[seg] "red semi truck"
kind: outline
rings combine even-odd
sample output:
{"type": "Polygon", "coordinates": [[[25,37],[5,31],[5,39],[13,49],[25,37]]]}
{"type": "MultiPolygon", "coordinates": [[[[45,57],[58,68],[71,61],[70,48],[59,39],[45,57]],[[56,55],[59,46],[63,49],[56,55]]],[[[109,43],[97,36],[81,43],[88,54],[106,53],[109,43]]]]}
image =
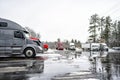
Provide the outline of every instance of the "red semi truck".
{"type": "Polygon", "coordinates": [[[62,42],[57,42],[56,47],[57,50],[64,50],[64,47],[62,42]]]}

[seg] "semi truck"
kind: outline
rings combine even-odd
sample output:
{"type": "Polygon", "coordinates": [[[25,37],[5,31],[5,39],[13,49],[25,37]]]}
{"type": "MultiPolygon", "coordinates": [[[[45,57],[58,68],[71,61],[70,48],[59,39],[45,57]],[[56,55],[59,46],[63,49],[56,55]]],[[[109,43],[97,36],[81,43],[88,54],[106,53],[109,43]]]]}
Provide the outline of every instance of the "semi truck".
{"type": "Polygon", "coordinates": [[[69,47],[68,50],[72,50],[75,51],[76,49],[75,43],[71,43],[73,42],[69,43],[69,47]]]}
{"type": "Polygon", "coordinates": [[[64,47],[62,42],[57,42],[56,45],[56,50],[64,50],[64,47]]]}
{"type": "Polygon", "coordinates": [[[37,53],[38,54],[43,53],[43,49],[39,46],[34,43],[29,37],[29,32],[24,28],[20,25],[15,22],[11,21],[6,19],[0,18],[0,56],[13,56],[15,54],[24,54],[25,57],[30,58],[35,57],[37,53]]]}

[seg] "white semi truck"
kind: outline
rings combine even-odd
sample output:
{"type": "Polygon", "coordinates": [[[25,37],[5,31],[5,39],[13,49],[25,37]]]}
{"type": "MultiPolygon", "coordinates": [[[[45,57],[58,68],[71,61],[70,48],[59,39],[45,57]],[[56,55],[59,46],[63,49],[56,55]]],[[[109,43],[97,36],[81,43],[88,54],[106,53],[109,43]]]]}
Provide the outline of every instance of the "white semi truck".
{"type": "Polygon", "coordinates": [[[75,51],[76,49],[75,43],[70,43],[69,46],[69,48],[67,49],[75,51]]]}

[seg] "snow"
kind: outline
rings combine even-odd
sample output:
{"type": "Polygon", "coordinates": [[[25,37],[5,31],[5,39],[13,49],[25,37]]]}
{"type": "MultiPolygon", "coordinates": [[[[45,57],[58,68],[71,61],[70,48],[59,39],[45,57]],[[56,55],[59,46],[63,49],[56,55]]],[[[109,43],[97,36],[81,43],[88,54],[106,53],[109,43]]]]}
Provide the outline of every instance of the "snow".
{"type": "Polygon", "coordinates": [[[90,78],[88,79],[81,79],[84,80],[101,80],[99,79],[90,78]]]}
{"type": "Polygon", "coordinates": [[[80,71],[82,72],[73,72],[68,75],[74,76],[75,75],[80,75],[91,74],[91,72],[86,72],[80,71]]]}
{"type": "Polygon", "coordinates": [[[82,49],[80,48],[76,48],[76,52],[80,53],[81,51],[82,53],[82,49]]]}
{"type": "Polygon", "coordinates": [[[48,51],[46,52],[50,53],[56,51],[53,49],[48,49],[48,51]]]}

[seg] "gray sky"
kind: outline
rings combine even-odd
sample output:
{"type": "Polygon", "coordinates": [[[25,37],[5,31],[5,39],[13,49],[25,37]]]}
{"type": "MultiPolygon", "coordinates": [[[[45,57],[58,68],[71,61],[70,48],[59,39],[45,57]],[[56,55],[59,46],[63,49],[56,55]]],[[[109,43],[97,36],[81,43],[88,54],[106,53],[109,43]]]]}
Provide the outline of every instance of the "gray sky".
{"type": "Polygon", "coordinates": [[[21,25],[23,26],[27,26],[31,28],[35,31],[40,33],[41,35],[41,40],[44,41],[56,41],[58,37],[59,38],[62,40],[67,39],[69,40],[74,39],[81,40],[79,41],[84,42],[87,40],[88,36],[88,32],[89,20],[90,16],[96,13],[101,16],[108,15],[115,19],[118,19],[120,15],[120,8],[119,3],[120,5],[120,0],[0,0],[0,17],[3,18],[9,19],[16,22],[21,25]]]}

